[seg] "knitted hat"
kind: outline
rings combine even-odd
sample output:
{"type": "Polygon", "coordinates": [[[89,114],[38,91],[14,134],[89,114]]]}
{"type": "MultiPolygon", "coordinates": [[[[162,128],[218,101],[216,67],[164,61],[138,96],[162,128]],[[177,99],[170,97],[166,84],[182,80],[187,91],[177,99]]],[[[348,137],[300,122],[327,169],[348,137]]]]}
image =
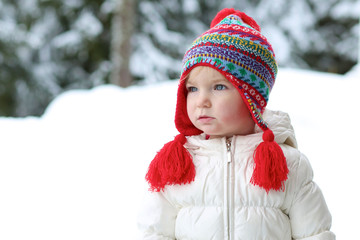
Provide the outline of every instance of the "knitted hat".
{"type": "Polygon", "coordinates": [[[275,82],[277,71],[277,65],[274,52],[269,42],[260,32],[260,27],[252,18],[241,12],[233,9],[224,9],[216,15],[211,24],[210,29],[197,38],[184,56],[183,65],[178,91],[175,118],[175,124],[180,134],[171,142],[164,146],[150,165],[146,178],[150,184],[152,190],[160,191],[167,185],[189,183],[195,178],[195,171],[190,155],[183,146],[186,141],[185,136],[197,135],[203,132],[193,125],[188,116],[186,105],[187,92],[186,85],[186,78],[193,68],[199,66],[211,67],[219,72],[237,88],[244,102],[247,106],[255,123],[264,131],[262,143],[257,147],[254,153],[254,170],[251,180],[253,184],[264,188],[267,192],[271,189],[278,190],[283,189],[284,183],[287,178],[288,170],[285,157],[280,147],[274,140],[274,136],[262,116],[268,101],[271,90],[275,82]]]}

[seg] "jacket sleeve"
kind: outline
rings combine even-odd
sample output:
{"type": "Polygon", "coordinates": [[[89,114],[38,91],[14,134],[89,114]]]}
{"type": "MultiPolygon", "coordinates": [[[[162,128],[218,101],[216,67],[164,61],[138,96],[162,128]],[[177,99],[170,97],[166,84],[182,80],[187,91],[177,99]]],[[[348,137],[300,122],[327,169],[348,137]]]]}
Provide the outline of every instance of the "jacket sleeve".
{"type": "Polygon", "coordinates": [[[301,154],[301,155],[297,171],[296,182],[296,189],[291,207],[289,213],[292,231],[293,239],[310,240],[335,240],[335,235],[330,230],[332,219],[321,190],[313,181],[313,172],[309,162],[305,156],[301,154]]]}
{"type": "Polygon", "coordinates": [[[171,240],[175,239],[175,223],[177,215],[178,210],[165,198],[162,192],[147,192],[144,198],[140,212],[138,216],[138,228],[140,233],[141,239],[146,240],[171,240]]]}

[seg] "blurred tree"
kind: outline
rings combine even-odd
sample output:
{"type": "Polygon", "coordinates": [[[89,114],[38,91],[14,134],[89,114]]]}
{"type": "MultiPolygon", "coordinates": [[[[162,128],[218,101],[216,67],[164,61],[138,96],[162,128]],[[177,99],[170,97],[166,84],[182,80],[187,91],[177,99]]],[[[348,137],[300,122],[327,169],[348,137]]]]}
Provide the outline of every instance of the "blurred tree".
{"type": "Polygon", "coordinates": [[[139,5],[138,20],[139,24],[134,39],[135,47],[131,62],[131,72],[138,79],[145,79],[149,83],[169,79],[176,79],[179,75],[180,61],[185,51],[194,38],[209,28],[210,22],[217,12],[225,7],[232,7],[242,10],[254,18],[262,28],[263,34],[267,37],[274,47],[279,65],[283,67],[295,67],[344,74],[357,63],[357,51],[353,51],[358,47],[357,41],[358,27],[358,13],[360,9],[359,0],[333,0],[325,1],[307,0],[303,1],[291,0],[251,0],[246,1],[228,0],[219,1],[213,0],[140,0],[139,5]]]}
{"type": "Polygon", "coordinates": [[[356,51],[353,50],[358,48],[357,39],[358,18],[360,9],[359,1],[355,0],[330,0],[326,1],[308,0],[304,1],[288,0],[277,0],[273,8],[269,8],[269,12],[277,12],[274,16],[262,22],[265,29],[269,29],[269,35],[274,28],[272,25],[279,26],[278,34],[284,39],[276,43],[280,52],[284,46],[288,46],[288,52],[287,57],[280,59],[280,65],[306,68],[320,71],[338,73],[342,74],[347,72],[356,64],[357,60],[356,51]]]}
{"type": "Polygon", "coordinates": [[[209,28],[210,22],[217,12],[226,6],[242,10],[254,18],[262,28],[262,31],[274,47],[279,65],[283,67],[295,67],[340,73],[346,73],[357,62],[360,2],[356,0],[330,0],[326,1],[308,0],[303,1],[291,0],[251,0],[245,1],[229,0],[62,0],[1,0],[0,6],[0,116],[18,116],[41,115],[49,102],[59,94],[69,89],[90,88],[110,81],[111,70],[113,79],[127,80],[127,86],[132,77],[133,82],[151,83],[178,78],[181,68],[181,59],[194,38],[209,28]],[[111,21],[114,13],[113,33],[122,30],[122,35],[116,34],[111,35],[111,21]],[[116,4],[122,5],[119,12],[116,8],[116,4]],[[131,76],[127,70],[129,65],[131,76]]]}
{"type": "Polygon", "coordinates": [[[127,87],[131,85],[132,81],[132,76],[130,70],[130,59],[132,52],[132,39],[133,33],[135,29],[135,8],[137,4],[137,0],[118,0],[116,6],[113,16],[112,25],[112,32],[111,51],[112,67],[111,82],[116,85],[123,87],[127,87]]]}
{"type": "Polygon", "coordinates": [[[99,0],[66,1],[28,0],[3,0],[0,4],[0,59],[2,67],[1,71],[0,102],[1,109],[0,114],[4,116],[18,116],[41,115],[50,101],[63,91],[76,88],[89,88],[107,82],[110,70],[109,51],[110,34],[109,30],[112,7],[110,3],[99,0]]]}
{"type": "Polygon", "coordinates": [[[181,68],[181,60],[185,51],[194,38],[199,34],[207,29],[211,20],[221,5],[221,1],[209,0],[141,0],[138,5],[137,14],[138,17],[136,33],[134,37],[134,52],[131,59],[131,71],[136,79],[146,79],[146,83],[150,83],[172,79],[176,79],[179,75],[181,68]]]}
{"type": "Polygon", "coordinates": [[[342,74],[350,70],[357,62],[356,50],[358,47],[357,41],[359,24],[358,20],[360,9],[360,2],[357,0],[330,0],[326,1],[310,0],[301,1],[293,0],[276,0],[272,1],[260,0],[248,1],[251,7],[246,7],[253,17],[257,19],[262,27],[264,32],[274,46],[280,66],[287,67],[295,67],[342,74]]]}

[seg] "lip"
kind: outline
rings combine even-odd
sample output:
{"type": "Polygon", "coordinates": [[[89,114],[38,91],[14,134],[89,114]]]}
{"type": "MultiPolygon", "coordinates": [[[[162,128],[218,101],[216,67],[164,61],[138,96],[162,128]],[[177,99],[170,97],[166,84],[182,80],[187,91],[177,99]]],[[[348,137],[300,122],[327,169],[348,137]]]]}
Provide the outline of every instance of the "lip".
{"type": "Polygon", "coordinates": [[[210,123],[211,121],[215,119],[215,118],[209,116],[203,115],[201,116],[199,116],[197,120],[202,123],[210,123]]]}

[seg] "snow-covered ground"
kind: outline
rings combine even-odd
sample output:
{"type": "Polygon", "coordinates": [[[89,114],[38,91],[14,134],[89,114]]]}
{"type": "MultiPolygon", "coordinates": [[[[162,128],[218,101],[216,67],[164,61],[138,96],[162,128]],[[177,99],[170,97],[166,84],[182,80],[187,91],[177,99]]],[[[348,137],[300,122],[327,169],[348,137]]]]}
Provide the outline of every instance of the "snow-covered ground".
{"type": "MultiPolygon", "coordinates": [[[[147,166],[159,148],[177,134],[173,122],[177,83],[169,81],[155,85],[131,87],[125,90],[111,85],[104,85],[91,90],[82,90],[70,91],[61,95],[51,103],[44,115],[40,118],[30,117],[21,119],[7,118],[0,118],[0,240],[21,240],[25,239],[48,240],[62,239],[72,240],[87,239],[135,239],[137,209],[143,193],[147,188],[144,178],[147,166]]],[[[290,69],[280,69],[276,84],[270,97],[269,108],[289,112],[295,128],[300,148],[310,159],[315,173],[315,180],[322,189],[333,217],[333,230],[339,239],[355,239],[357,235],[360,197],[358,192],[360,180],[360,159],[358,151],[360,135],[358,108],[359,104],[360,76],[359,71],[347,76],[342,76],[323,73],[290,69]]]]}

